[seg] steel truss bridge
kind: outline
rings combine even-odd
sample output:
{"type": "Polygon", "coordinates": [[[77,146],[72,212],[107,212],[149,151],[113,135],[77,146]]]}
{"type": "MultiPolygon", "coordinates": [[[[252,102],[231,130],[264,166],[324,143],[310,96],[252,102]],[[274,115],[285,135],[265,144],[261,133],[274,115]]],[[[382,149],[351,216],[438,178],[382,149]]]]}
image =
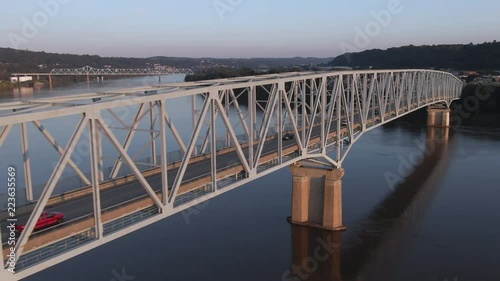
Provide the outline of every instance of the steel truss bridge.
{"type": "MultiPolygon", "coordinates": [[[[26,228],[15,242],[16,274],[8,272],[10,247],[5,244],[9,235],[3,223],[1,230],[5,267],[0,268],[0,280],[19,280],[177,213],[297,162],[307,160],[341,167],[349,151],[364,133],[412,112],[436,104],[448,106],[461,96],[463,83],[450,73],[427,70],[387,70],[383,71],[357,71],[289,73],[185,83],[176,83],[163,86],[18,101],[0,104],[0,167],[6,170],[9,162],[18,163],[18,197],[25,188],[27,203],[17,207],[17,216],[27,220],[26,228]],[[67,221],[54,227],[34,232],[36,222],[44,210],[64,211],[67,221]],[[66,173],[73,174],[79,183],[71,189],[66,173]],[[46,145],[39,153],[53,152],[52,158],[38,155],[36,148],[46,145]]],[[[2,222],[7,221],[9,212],[6,208],[0,215],[2,222]]],[[[3,172],[0,180],[8,182],[3,172]]]]}
{"type": "MultiPolygon", "coordinates": [[[[170,67],[162,66],[153,68],[135,69],[124,69],[102,68],[95,68],[88,66],[84,66],[86,67],[71,69],[54,69],[47,73],[13,73],[12,75],[17,77],[20,76],[38,76],[38,80],[40,76],[48,76],[49,78],[50,87],[52,87],[52,76],[86,76],[88,84],[90,81],[90,76],[153,76],[172,75],[181,74],[190,75],[194,74],[193,70],[189,69],[179,69],[170,67]]],[[[161,78],[159,80],[161,83],[161,78]]]]}
{"type": "Polygon", "coordinates": [[[12,73],[13,76],[41,75],[48,76],[65,76],[78,75],[85,76],[89,75],[98,76],[136,76],[159,75],[166,75],[183,74],[190,75],[194,74],[193,70],[189,69],[180,69],[162,66],[162,67],[139,69],[124,69],[102,68],[93,68],[89,66],[84,66],[86,67],[71,69],[54,69],[47,73],[12,73]]]}
{"type": "Polygon", "coordinates": [[[153,75],[162,75],[185,74],[195,74],[191,69],[178,69],[164,66],[160,67],[140,69],[119,69],[105,68],[101,69],[97,68],[93,68],[89,66],[86,66],[82,68],[72,69],[53,69],[50,73],[50,75],[62,76],[75,75],[83,75],[106,76],[112,76],[121,75],[132,76],[136,75],[140,76],[153,75]]]}

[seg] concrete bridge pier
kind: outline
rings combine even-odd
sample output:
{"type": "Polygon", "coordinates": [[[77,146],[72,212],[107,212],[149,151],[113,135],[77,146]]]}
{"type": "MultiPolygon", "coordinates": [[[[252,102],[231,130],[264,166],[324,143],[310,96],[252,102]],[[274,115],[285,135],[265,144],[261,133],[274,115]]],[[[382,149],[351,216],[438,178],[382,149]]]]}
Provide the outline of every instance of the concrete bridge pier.
{"type": "Polygon", "coordinates": [[[427,111],[428,111],[428,126],[431,127],[450,127],[450,114],[451,110],[448,108],[437,108],[429,107],[427,111]]]}
{"type": "Polygon", "coordinates": [[[344,174],[344,169],[325,169],[314,167],[307,167],[296,164],[291,166],[293,177],[292,214],[291,223],[306,226],[331,230],[345,230],[342,220],[342,178],[344,174]]]}

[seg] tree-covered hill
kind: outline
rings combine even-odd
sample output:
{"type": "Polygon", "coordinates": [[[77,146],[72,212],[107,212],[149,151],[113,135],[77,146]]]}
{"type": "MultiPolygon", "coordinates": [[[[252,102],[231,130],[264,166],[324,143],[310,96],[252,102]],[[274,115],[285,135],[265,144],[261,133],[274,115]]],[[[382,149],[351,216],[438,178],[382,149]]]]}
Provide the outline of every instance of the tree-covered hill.
{"type": "Polygon", "coordinates": [[[390,48],[386,50],[374,49],[356,53],[349,53],[337,57],[328,64],[330,66],[347,66],[363,68],[373,67],[377,69],[414,68],[439,68],[437,69],[450,68],[464,70],[500,70],[500,42],[495,41],[490,43],[461,45],[451,45],[413,46],[413,45],[396,48],[390,48]]]}
{"type": "Polygon", "coordinates": [[[204,58],[170,57],[159,56],[147,58],[103,57],[95,55],[58,54],[56,53],[36,52],[24,50],[17,50],[9,48],[0,48],[0,80],[4,79],[8,79],[11,73],[20,72],[46,72],[56,68],[80,68],[86,65],[97,68],[103,68],[107,66],[114,68],[145,68],[152,67],[156,64],[178,68],[190,68],[198,72],[209,69],[226,68],[237,68],[246,67],[254,69],[264,68],[265,69],[304,65],[315,65],[329,62],[333,58],[305,58],[301,57],[287,58],[204,58]]]}

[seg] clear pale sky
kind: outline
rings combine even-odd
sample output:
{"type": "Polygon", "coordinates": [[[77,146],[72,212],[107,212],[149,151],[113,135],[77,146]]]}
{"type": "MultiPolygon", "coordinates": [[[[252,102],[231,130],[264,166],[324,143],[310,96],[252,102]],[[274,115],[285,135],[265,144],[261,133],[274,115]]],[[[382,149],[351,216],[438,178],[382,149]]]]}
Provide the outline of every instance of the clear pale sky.
{"type": "Polygon", "coordinates": [[[345,43],[360,50],[415,44],[481,43],[500,39],[500,1],[496,0],[359,0],[355,1],[319,0],[310,1],[298,0],[191,0],[161,1],[144,0],[140,1],[99,0],[34,0],[12,1],[0,0],[0,46],[50,52],[134,57],[165,56],[210,57],[290,57],[297,56],[332,57],[342,53],[341,44],[345,43]],[[392,15],[388,22],[377,23],[380,29],[373,28],[368,40],[356,45],[356,27],[362,30],[376,20],[373,14],[383,10],[392,15]],[[387,5],[392,1],[399,2],[397,13],[390,12],[387,5]],[[40,3],[59,3],[45,10],[40,3]],[[27,27],[32,24],[36,30],[27,27]]]}

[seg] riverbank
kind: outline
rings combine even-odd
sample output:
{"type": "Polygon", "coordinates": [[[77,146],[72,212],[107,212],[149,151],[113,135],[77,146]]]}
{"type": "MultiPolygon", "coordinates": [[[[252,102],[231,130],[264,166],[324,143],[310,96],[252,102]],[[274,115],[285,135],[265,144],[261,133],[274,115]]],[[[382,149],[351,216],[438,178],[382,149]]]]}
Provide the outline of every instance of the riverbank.
{"type": "Polygon", "coordinates": [[[14,89],[14,84],[10,82],[4,81],[0,81],[0,94],[1,96],[2,92],[6,91],[10,91],[10,90],[14,89]]]}
{"type": "Polygon", "coordinates": [[[480,109],[475,111],[477,115],[481,112],[500,112],[500,85],[496,84],[473,84],[467,85],[464,89],[462,93],[462,101],[463,106],[478,108],[480,109]]]}
{"type": "MultiPolygon", "coordinates": [[[[22,99],[30,99],[39,97],[62,96],[67,96],[83,94],[91,92],[96,92],[120,90],[139,87],[158,86],[158,76],[149,76],[139,77],[141,76],[128,77],[122,76],[104,77],[104,81],[97,81],[94,77],[87,86],[86,78],[77,77],[74,81],[72,75],[61,79],[53,79],[53,84],[51,89],[49,82],[42,77],[39,81],[43,83],[43,86],[29,87],[27,86],[18,88],[16,84],[11,90],[0,91],[0,102],[4,102],[22,99]]],[[[166,75],[161,77],[162,84],[172,83],[176,83],[184,81],[185,75],[166,75]]]]}

